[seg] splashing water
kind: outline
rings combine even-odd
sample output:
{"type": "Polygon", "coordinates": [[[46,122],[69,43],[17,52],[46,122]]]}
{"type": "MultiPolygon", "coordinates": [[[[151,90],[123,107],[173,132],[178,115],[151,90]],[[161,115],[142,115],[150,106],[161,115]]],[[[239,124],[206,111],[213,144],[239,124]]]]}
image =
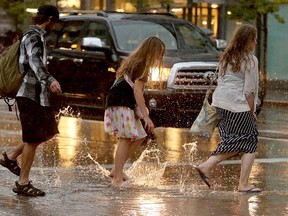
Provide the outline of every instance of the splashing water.
{"type": "Polygon", "coordinates": [[[39,157],[39,161],[40,173],[48,178],[44,179],[45,184],[47,184],[54,188],[61,188],[68,184],[68,185],[74,181],[76,181],[73,176],[78,172],[81,171],[80,181],[84,182],[92,182],[96,180],[92,178],[94,177],[98,179],[105,179],[109,175],[109,171],[99,164],[92,156],[90,152],[88,144],[89,142],[84,132],[81,132],[81,128],[85,128],[85,125],[80,113],[75,113],[72,107],[68,106],[58,111],[60,112],[55,116],[57,122],[60,123],[60,118],[63,117],[73,118],[67,125],[72,127],[65,130],[69,134],[65,134],[59,139],[64,139],[64,141],[56,141],[52,139],[48,141],[49,145],[49,155],[51,159],[49,161],[49,166],[54,167],[51,169],[45,169],[44,161],[46,160],[45,151],[45,145],[43,146],[41,145],[39,149],[42,153],[39,157]],[[75,148],[81,149],[81,153],[78,154],[78,158],[76,155],[68,155],[71,157],[67,160],[66,158],[61,162],[59,156],[59,148],[62,148],[63,155],[69,154],[69,150],[72,149],[72,154],[74,154],[75,148]],[[94,162],[92,166],[77,165],[77,167],[73,166],[73,164],[78,164],[85,160],[85,157],[94,162]],[[65,185],[62,184],[65,180],[65,185]],[[60,167],[62,166],[67,168],[60,167]]]}
{"type": "Polygon", "coordinates": [[[64,109],[59,109],[58,115],[57,113],[55,116],[55,118],[58,123],[59,121],[61,117],[61,116],[70,117],[76,118],[80,118],[81,113],[80,112],[76,113],[76,116],[75,113],[72,107],[71,106],[67,106],[67,107],[62,108],[64,109]]]}
{"type": "Polygon", "coordinates": [[[190,143],[185,143],[183,146],[183,147],[185,151],[186,153],[187,151],[188,157],[188,162],[193,163],[194,161],[194,156],[197,152],[197,141],[190,143]]]}
{"type": "Polygon", "coordinates": [[[132,166],[127,169],[127,173],[130,177],[129,182],[126,183],[129,184],[129,187],[134,186],[143,186],[151,188],[157,188],[162,185],[161,182],[161,177],[162,177],[165,170],[165,163],[161,163],[160,160],[160,155],[161,153],[159,149],[154,148],[148,149],[148,148],[143,151],[141,155],[132,165],[132,166]]]}
{"type": "Polygon", "coordinates": [[[188,156],[188,164],[173,164],[168,161],[161,162],[160,158],[163,153],[158,149],[154,147],[145,149],[142,153],[138,160],[133,163],[127,170],[127,174],[131,177],[128,182],[125,183],[125,187],[136,187],[143,186],[146,188],[153,188],[169,190],[175,190],[181,193],[195,193],[195,188],[191,182],[191,171],[193,170],[191,164],[194,158],[193,156],[197,151],[197,142],[192,143],[185,143],[183,147],[185,151],[188,156]]]}
{"type": "MultiPolygon", "coordinates": [[[[183,144],[184,151],[184,155],[186,158],[186,165],[180,164],[179,163],[173,164],[169,161],[161,161],[165,152],[159,149],[159,143],[155,140],[150,139],[147,144],[148,147],[144,150],[138,159],[132,163],[130,167],[125,170],[129,177],[129,180],[125,182],[125,187],[132,188],[137,187],[153,188],[177,191],[183,193],[190,189],[191,191],[191,170],[191,165],[194,160],[194,156],[197,152],[197,142],[183,144]]],[[[80,157],[76,158],[69,158],[74,162],[64,161],[71,168],[65,169],[59,168],[57,162],[54,162],[52,173],[50,170],[50,182],[53,177],[53,186],[58,188],[65,187],[62,183],[67,177],[64,175],[71,176],[68,181],[73,182],[72,177],[74,176],[73,172],[81,172],[81,176],[77,177],[81,182],[91,184],[98,183],[107,185],[107,183],[110,184],[109,171],[95,159],[91,153],[88,140],[84,131],[91,130],[88,125],[83,122],[80,113],[75,113],[72,108],[69,106],[59,111],[56,117],[59,121],[61,117],[72,117],[74,122],[68,123],[74,125],[74,136],[77,132],[77,136],[71,137],[74,143],[77,142],[77,149],[81,149],[81,153],[77,152],[80,157]],[[79,161],[88,161],[93,161],[93,165],[77,165],[77,167],[71,167],[71,163],[79,161]]],[[[57,147],[54,151],[55,158],[57,158],[57,147]]],[[[70,147],[71,143],[66,146],[70,147]]],[[[63,146],[65,151],[66,145],[63,146]]]]}

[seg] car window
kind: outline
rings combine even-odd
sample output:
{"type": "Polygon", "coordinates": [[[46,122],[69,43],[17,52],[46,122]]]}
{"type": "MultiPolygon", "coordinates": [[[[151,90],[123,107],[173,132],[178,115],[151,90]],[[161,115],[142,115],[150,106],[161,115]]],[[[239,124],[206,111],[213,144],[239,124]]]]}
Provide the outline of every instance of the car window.
{"type": "Polygon", "coordinates": [[[174,24],[176,32],[177,35],[179,40],[179,44],[180,44],[182,49],[190,50],[195,52],[199,51],[203,52],[204,51],[208,52],[209,51],[216,51],[216,49],[212,44],[208,37],[207,37],[200,33],[197,29],[192,27],[191,25],[183,23],[176,23],[178,24],[174,24]]]}
{"type": "Polygon", "coordinates": [[[58,43],[56,44],[56,48],[65,49],[76,49],[77,47],[77,42],[79,41],[80,37],[81,30],[83,27],[83,21],[72,21],[70,22],[66,22],[64,25],[63,29],[58,34],[58,43]]]}
{"type": "Polygon", "coordinates": [[[115,21],[111,23],[115,34],[117,44],[120,49],[124,51],[131,51],[135,49],[144,39],[150,36],[155,36],[160,38],[165,44],[167,50],[177,50],[177,43],[176,39],[172,33],[168,29],[161,25],[156,23],[141,21],[130,21],[124,20],[126,21],[115,21]]]}
{"type": "Polygon", "coordinates": [[[99,39],[101,43],[101,47],[110,47],[111,45],[110,39],[109,36],[109,32],[107,27],[105,24],[97,22],[90,22],[88,26],[87,30],[84,35],[84,37],[95,38],[99,39]]]}
{"type": "Polygon", "coordinates": [[[63,26],[64,23],[62,22],[58,22],[60,23],[57,23],[54,27],[52,32],[48,35],[46,39],[46,43],[47,47],[52,48],[56,47],[55,46],[55,44],[57,40],[58,34],[61,30],[63,26]]]}

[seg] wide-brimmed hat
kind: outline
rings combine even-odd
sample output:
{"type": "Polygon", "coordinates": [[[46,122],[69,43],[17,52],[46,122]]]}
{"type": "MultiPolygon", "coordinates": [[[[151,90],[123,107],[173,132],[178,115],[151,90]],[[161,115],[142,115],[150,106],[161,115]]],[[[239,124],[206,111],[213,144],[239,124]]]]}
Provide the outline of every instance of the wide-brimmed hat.
{"type": "Polygon", "coordinates": [[[57,21],[59,20],[59,12],[57,8],[55,6],[51,5],[43,5],[39,7],[38,10],[37,14],[46,16],[50,17],[50,16],[57,21]]]}

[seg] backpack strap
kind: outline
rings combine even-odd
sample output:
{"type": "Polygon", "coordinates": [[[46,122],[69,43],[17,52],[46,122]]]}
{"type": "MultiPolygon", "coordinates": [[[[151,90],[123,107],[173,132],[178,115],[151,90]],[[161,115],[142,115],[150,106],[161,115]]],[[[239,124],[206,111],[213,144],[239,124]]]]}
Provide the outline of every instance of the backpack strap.
{"type": "Polygon", "coordinates": [[[8,105],[9,111],[12,111],[12,107],[15,103],[17,101],[13,98],[4,97],[4,100],[7,105],[8,105]],[[13,99],[13,102],[10,103],[10,101],[12,101],[13,99]]]}

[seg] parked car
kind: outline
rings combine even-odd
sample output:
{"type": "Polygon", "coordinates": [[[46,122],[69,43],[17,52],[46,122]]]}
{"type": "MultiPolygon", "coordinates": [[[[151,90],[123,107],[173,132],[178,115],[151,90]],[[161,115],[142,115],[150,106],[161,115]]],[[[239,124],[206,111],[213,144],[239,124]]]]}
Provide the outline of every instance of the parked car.
{"type": "MultiPolygon", "coordinates": [[[[156,126],[187,127],[191,126],[199,111],[207,88],[218,64],[219,51],[215,45],[204,32],[190,22],[170,16],[160,15],[98,12],[97,14],[73,15],[61,17],[61,23],[53,34],[46,40],[49,48],[48,59],[49,70],[61,84],[63,93],[58,98],[52,98],[53,103],[57,110],[61,107],[69,105],[76,111],[81,113],[82,117],[103,120],[105,97],[115,78],[115,73],[121,62],[148,36],[158,36],[165,44],[167,49],[164,58],[164,64],[161,72],[151,67],[151,75],[145,89],[145,99],[152,119],[156,126]]],[[[214,89],[216,83],[212,83],[214,89]]]]}

